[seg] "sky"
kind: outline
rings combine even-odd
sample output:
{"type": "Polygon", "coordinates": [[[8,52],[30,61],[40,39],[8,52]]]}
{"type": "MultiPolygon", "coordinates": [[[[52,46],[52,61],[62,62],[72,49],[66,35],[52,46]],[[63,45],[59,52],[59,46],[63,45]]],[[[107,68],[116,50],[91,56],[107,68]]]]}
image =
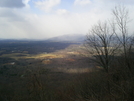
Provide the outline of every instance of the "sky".
{"type": "MultiPolygon", "coordinates": [[[[117,5],[122,4],[127,8],[129,9],[129,14],[130,18],[134,19],[134,0],[0,0],[0,39],[45,39],[57,36],[69,34],[82,34],[86,35],[91,27],[93,25],[99,21],[104,21],[110,18],[111,18],[111,10],[117,5]]],[[[134,25],[133,20],[131,20],[131,27],[129,28],[133,30],[132,25],[134,25]]]]}

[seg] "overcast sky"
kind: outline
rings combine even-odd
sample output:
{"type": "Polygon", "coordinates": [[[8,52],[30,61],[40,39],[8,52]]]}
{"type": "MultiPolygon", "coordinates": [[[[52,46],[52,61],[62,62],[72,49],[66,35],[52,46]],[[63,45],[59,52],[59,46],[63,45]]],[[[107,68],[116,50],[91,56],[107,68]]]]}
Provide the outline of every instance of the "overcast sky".
{"type": "MultiPolygon", "coordinates": [[[[111,17],[111,9],[116,5],[120,4],[124,4],[129,10],[130,14],[130,18],[134,19],[134,0],[0,0],[0,38],[13,39],[20,39],[24,38],[33,39],[44,39],[60,35],[69,34],[84,34],[88,33],[89,28],[90,29],[91,25],[95,24],[98,20],[106,20],[111,17]]],[[[133,23],[133,19],[132,22],[130,23],[133,23]]]]}

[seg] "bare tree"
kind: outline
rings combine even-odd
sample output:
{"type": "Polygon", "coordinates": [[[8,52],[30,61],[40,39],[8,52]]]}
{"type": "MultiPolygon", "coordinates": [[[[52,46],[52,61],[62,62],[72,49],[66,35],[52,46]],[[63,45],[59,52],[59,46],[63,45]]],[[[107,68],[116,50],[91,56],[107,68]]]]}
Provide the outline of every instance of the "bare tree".
{"type": "Polygon", "coordinates": [[[109,23],[105,22],[103,23],[99,22],[98,24],[93,27],[92,28],[89,32],[88,36],[87,34],[86,45],[85,43],[86,48],[90,54],[92,54],[96,59],[95,61],[101,66],[105,69],[106,72],[108,72],[109,68],[115,54],[116,54],[116,52],[117,48],[118,50],[119,44],[114,32],[113,31],[110,27],[111,25],[109,23]]]}
{"type": "Polygon", "coordinates": [[[133,34],[131,34],[130,35],[128,26],[130,19],[129,21],[129,17],[128,10],[123,6],[121,5],[116,7],[112,10],[113,18],[113,19],[107,22],[100,22],[95,25],[90,29],[85,42],[85,46],[89,54],[96,58],[94,59],[99,65],[103,67],[103,68],[106,72],[106,76],[107,76],[106,80],[107,90],[109,94],[109,100],[112,101],[112,98],[117,98],[116,94],[122,94],[122,98],[123,100],[125,99],[134,100],[133,98],[134,92],[133,86],[134,82],[134,70],[132,67],[134,66],[133,61],[134,55],[131,53],[134,53],[133,49],[134,39],[133,34]],[[112,70],[112,73],[109,69],[114,62],[112,61],[115,59],[120,61],[123,63],[118,63],[117,61],[117,65],[114,65],[114,73],[112,70]],[[113,57],[117,56],[118,55],[117,59],[113,57]]]}
{"type": "Polygon", "coordinates": [[[129,28],[128,29],[128,24],[130,20],[129,21],[128,11],[124,6],[120,5],[119,6],[114,8],[112,11],[112,12],[114,19],[111,21],[103,23],[99,22],[98,24],[91,28],[88,34],[87,33],[86,45],[85,45],[89,53],[96,57],[97,61],[95,61],[101,65],[108,73],[108,69],[110,66],[110,64],[113,59],[111,58],[115,56],[116,52],[119,48],[120,46],[120,52],[117,53],[124,56],[124,62],[126,67],[131,71],[132,65],[131,67],[132,62],[131,61],[132,51],[134,40],[133,42],[134,38],[133,35],[128,32],[129,28]]]}
{"type": "Polygon", "coordinates": [[[116,51],[120,45],[118,40],[115,35],[115,34],[111,28],[111,24],[107,23],[109,22],[105,22],[103,23],[99,22],[98,24],[93,27],[92,28],[89,32],[89,34],[87,36],[86,45],[85,43],[86,48],[90,54],[91,54],[96,58],[95,61],[96,62],[101,66],[103,67],[103,68],[106,72],[108,77],[107,82],[107,87],[109,88],[107,88],[109,95],[109,100],[111,101],[111,89],[110,84],[109,73],[109,69],[111,65],[114,55],[115,57],[116,51]]]}
{"type": "Polygon", "coordinates": [[[131,71],[131,60],[130,62],[131,58],[131,55],[133,43],[133,35],[129,33],[129,31],[128,24],[130,20],[129,17],[129,13],[127,9],[122,5],[117,6],[119,7],[115,7],[112,11],[114,18],[114,22],[115,22],[114,24],[113,31],[116,35],[116,36],[120,42],[122,49],[121,53],[124,55],[124,62],[126,67],[131,71]]]}

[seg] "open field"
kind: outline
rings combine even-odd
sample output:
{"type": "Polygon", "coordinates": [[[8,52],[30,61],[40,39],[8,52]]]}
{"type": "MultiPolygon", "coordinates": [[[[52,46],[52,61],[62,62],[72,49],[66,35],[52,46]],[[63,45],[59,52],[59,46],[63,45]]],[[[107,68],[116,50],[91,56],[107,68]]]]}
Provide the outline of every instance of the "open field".
{"type": "Polygon", "coordinates": [[[93,67],[93,65],[89,64],[86,58],[86,57],[83,56],[81,52],[81,51],[80,47],[78,51],[78,47],[81,45],[73,45],[71,46],[70,46],[64,49],[53,52],[48,53],[46,52],[41,53],[37,54],[33,54],[19,53],[11,53],[13,52],[6,54],[2,54],[0,57],[2,59],[6,58],[7,60],[7,62],[6,62],[0,65],[5,65],[3,66],[7,65],[5,64],[15,66],[19,66],[18,63],[18,61],[21,65],[21,62],[25,64],[26,65],[30,64],[34,65],[39,64],[39,65],[43,65],[43,68],[45,65],[45,68],[53,70],[59,72],[57,71],[68,73],[73,73],[88,72],[90,68],[88,67],[93,67]],[[10,59],[12,59],[12,61],[8,62],[8,57],[10,59]],[[30,63],[29,62],[30,60],[30,63]]]}

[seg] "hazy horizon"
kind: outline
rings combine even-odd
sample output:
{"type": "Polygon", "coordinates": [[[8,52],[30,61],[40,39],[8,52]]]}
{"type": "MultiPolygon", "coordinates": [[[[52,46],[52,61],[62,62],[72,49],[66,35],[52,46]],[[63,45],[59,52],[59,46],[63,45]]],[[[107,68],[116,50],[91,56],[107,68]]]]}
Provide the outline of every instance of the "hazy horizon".
{"type": "MultiPolygon", "coordinates": [[[[104,21],[111,18],[111,11],[114,7],[115,5],[124,4],[124,6],[128,8],[130,17],[130,19],[134,18],[133,9],[134,11],[134,1],[132,0],[0,0],[0,39],[46,39],[62,35],[73,34],[83,34],[83,35],[87,34],[90,27],[100,20],[104,21]]],[[[134,23],[132,19],[129,27],[131,32],[134,23]]]]}

